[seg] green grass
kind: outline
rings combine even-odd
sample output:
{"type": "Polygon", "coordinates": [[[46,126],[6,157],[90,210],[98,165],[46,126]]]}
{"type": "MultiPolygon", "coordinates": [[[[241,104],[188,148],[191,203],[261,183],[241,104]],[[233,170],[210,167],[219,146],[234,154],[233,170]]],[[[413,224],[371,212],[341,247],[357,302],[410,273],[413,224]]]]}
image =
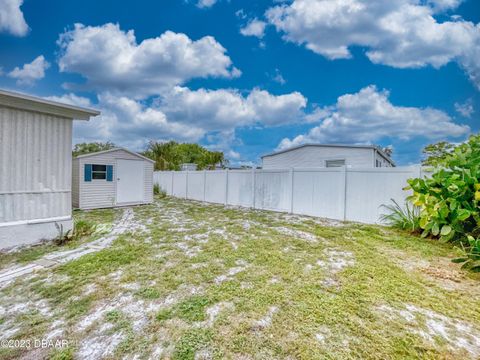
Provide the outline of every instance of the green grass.
{"type": "MultiPolygon", "coordinates": [[[[135,220],[144,224],[149,231],[125,232],[107,248],[50,270],[53,279],[46,281],[48,273],[40,273],[32,279],[23,279],[0,291],[0,307],[28,299],[42,299],[50,305],[51,315],[46,317],[34,311],[23,314],[4,314],[0,323],[0,330],[9,324],[21,326],[17,336],[43,337],[49,332],[49,327],[56,320],[65,321],[66,336],[78,340],[79,347],[50,352],[51,358],[68,359],[79,354],[82,345],[94,339],[108,343],[113,336],[121,334],[121,341],[107,357],[114,358],[137,354],[141,357],[191,359],[200,354],[218,359],[244,356],[256,359],[296,358],[301,359],[342,359],[467,358],[473,355],[441,338],[428,341],[421,334],[427,332],[428,311],[444,317],[447,330],[459,321],[480,332],[480,296],[478,275],[463,272],[448,260],[456,255],[450,245],[423,239],[395,229],[350,223],[335,227],[308,217],[291,218],[284,214],[201,204],[168,198],[159,198],[151,205],[134,208],[135,220]],[[288,235],[275,228],[286,228],[315,235],[318,241],[310,243],[300,236],[288,235]],[[101,316],[85,329],[79,331],[78,324],[99,311],[101,316]],[[409,321],[401,315],[409,305],[414,319],[409,321]],[[108,330],[100,331],[101,325],[109,325],[108,330]],[[335,267],[346,260],[346,266],[335,267]],[[87,291],[93,284],[95,291],[87,291]]],[[[104,210],[93,212],[75,212],[76,217],[100,223],[111,221],[123,210],[104,210]]],[[[20,353],[1,350],[0,356],[13,358],[20,353]]]]}

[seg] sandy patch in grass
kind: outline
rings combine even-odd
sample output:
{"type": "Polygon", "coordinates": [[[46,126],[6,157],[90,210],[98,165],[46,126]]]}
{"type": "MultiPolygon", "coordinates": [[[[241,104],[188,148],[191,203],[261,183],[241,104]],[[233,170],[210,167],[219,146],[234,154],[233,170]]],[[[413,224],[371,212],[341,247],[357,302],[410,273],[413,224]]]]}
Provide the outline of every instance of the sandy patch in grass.
{"type": "Polygon", "coordinates": [[[388,320],[397,321],[400,317],[407,325],[407,330],[418,335],[431,345],[436,345],[437,339],[440,339],[448,344],[448,348],[454,352],[465,351],[474,359],[480,358],[480,329],[475,327],[467,322],[451,318],[428,309],[421,308],[407,303],[404,308],[399,309],[386,305],[379,306],[379,311],[385,315],[388,320]]]}
{"type": "Polygon", "coordinates": [[[234,276],[239,273],[244,271],[248,266],[248,262],[247,264],[244,260],[237,260],[236,263],[237,266],[233,267],[228,270],[226,274],[223,274],[216,277],[214,281],[217,285],[223,283],[223,282],[233,280],[234,276]]]}
{"type": "Polygon", "coordinates": [[[81,359],[102,359],[108,357],[112,357],[115,350],[121,342],[125,339],[125,335],[121,332],[115,334],[107,335],[109,334],[104,334],[99,331],[82,340],[80,347],[76,355],[76,358],[81,359]]]}
{"type": "Polygon", "coordinates": [[[272,229],[284,235],[289,236],[295,238],[304,240],[310,243],[317,243],[318,241],[317,237],[314,235],[310,233],[303,231],[291,228],[283,227],[275,227],[272,229]]]}
{"type": "Polygon", "coordinates": [[[354,258],[352,252],[343,251],[332,249],[326,249],[324,252],[326,260],[318,260],[315,264],[326,271],[327,276],[322,283],[326,286],[330,286],[337,285],[337,281],[335,278],[337,274],[347,267],[355,265],[354,258]]]}
{"type": "Polygon", "coordinates": [[[275,306],[271,306],[268,310],[265,316],[258,320],[253,323],[252,328],[254,330],[262,330],[269,327],[272,323],[273,317],[279,310],[279,308],[275,306]]]}

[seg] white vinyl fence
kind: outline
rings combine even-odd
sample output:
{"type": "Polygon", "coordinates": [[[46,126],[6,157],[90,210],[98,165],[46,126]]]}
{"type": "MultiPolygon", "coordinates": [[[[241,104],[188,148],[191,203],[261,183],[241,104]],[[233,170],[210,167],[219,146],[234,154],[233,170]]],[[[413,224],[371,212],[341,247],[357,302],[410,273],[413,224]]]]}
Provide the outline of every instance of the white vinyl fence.
{"type": "Polygon", "coordinates": [[[393,168],[337,168],[250,170],[179,171],[158,171],[154,173],[154,182],[169,195],[182,198],[208,202],[278,211],[336,219],[369,223],[379,222],[381,216],[386,210],[381,206],[391,204],[391,199],[395,199],[400,204],[404,204],[408,191],[401,190],[407,185],[407,179],[422,176],[421,167],[397,167],[393,168]]]}

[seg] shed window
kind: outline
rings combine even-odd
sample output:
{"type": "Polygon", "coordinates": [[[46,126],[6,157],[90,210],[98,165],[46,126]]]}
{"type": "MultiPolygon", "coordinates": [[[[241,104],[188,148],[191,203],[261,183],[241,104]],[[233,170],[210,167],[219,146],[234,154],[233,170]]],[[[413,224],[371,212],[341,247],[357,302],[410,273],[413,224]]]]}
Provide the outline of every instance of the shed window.
{"type": "Polygon", "coordinates": [[[345,160],[326,160],[326,167],[340,167],[345,166],[345,160]]]}
{"type": "Polygon", "coordinates": [[[99,165],[93,164],[92,167],[92,179],[97,180],[106,180],[107,176],[107,166],[105,165],[99,165]]]}

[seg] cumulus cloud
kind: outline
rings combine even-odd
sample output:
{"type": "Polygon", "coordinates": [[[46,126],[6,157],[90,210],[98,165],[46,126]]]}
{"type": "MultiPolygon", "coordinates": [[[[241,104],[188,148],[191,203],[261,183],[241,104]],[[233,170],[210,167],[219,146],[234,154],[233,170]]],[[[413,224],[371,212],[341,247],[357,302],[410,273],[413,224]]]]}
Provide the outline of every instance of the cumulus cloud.
{"type": "Polygon", "coordinates": [[[45,70],[49,68],[50,64],[46,61],[43,55],[41,55],[36,58],[30,63],[25,64],[21,67],[15,67],[12,71],[8,73],[8,76],[12,78],[17,80],[17,85],[33,85],[37,81],[45,77],[45,70]]]}
{"type": "Polygon", "coordinates": [[[268,126],[274,126],[301,121],[303,118],[307,100],[303,95],[297,92],[281,95],[274,95],[264,90],[254,89],[245,96],[235,89],[227,89],[211,90],[203,89],[193,90],[183,87],[177,87],[170,93],[161,99],[159,106],[169,118],[195,125],[199,124],[205,129],[209,131],[232,129],[238,127],[252,125],[257,123],[268,126]]]}
{"type": "Polygon", "coordinates": [[[274,25],[278,32],[282,32],[285,40],[301,45],[305,45],[308,49],[329,59],[347,59],[353,57],[349,49],[354,46],[366,47],[366,56],[374,63],[387,65],[398,68],[417,68],[429,65],[438,68],[452,61],[457,61],[477,87],[480,88],[480,25],[458,18],[454,21],[438,22],[434,16],[437,12],[455,8],[461,2],[457,0],[435,0],[419,2],[418,0],[347,0],[295,0],[291,3],[274,6],[266,11],[266,16],[270,24],[274,25]]]}
{"type": "Polygon", "coordinates": [[[28,32],[29,28],[25,20],[22,12],[20,8],[23,4],[23,0],[0,0],[0,32],[6,32],[16,36],[25,36],[28,32]]]}
{"type": "Polygon", "coordinates": [[[380,91],[374,86],[368,86],[356,93],[343,95],[338,98],[336,104],[331,107],[319,125],[312,128],[308,133],[300,135],[292,139],[284,138],[277,148],[282,149],[310,142],[327,143],[370,143],[385,138],[398,138],[402,140],[408,140],[414,137],[421,136],[431,139],[436,139],[448,137],[458,137],[466,135],[470,130],[468,126],[455,124],[447,113],[436,109],[395,106],[389,100],[389,91],[380,91]]]}
{"type": "Polygon", "coordinates": [[[457,101],[454,105],[456,111],[461,115],[466,118],[470,118],[471,116],[474,112],[474,108],[472,99],[469,99],[463,103],[458,103],[457,101]]]}
{"type": "Polygon", "coordinates": [[[99,117],[88,122],[75,122],[74,142],[97,141],[112,141],[118,144],[138,149],[143,148],[149,139],[155,139],[197,142],[203,139],[214,149],[220,149],[233,155],[230,146],[239,145],[234,133],[237,128],[259,124],[263,126],[276,126],[303,121],[305,115],[304,111],[307,101],[299,92],[281,95],[274,95],[264,90],[254,89],[245,95],[234,89],[209,90],[205,89],[193,90],[179,86],[150,102],[140,101],[106,92],[98,94],[98,102],[93,103],[87,98],[70,93],[62,96],[51,96],[47,99],[80,106],[98,108],[102,113],[99,117]]]}
{"type": "Polygon", "coordinates": [[[240,29],[240,33],[245,36],[253,36],[261,39],[262,38],[264,37],[266,25],[268,25],[263,21],[256,19],[258,18],[253,18],[255,19],[250,20],[244,27],[240,29]]]}
{"type": "Polygon", "coordinates": [[[194,41],[184,34],[168,31],[156,38],[145,39],[141,43],[137,44],[133,30],[125,31],[121,30],[118,24],[109,23],[102,26],[85,26],[77,23],[72,31],[68,31],[61,35],[58,41],[61,51],[58,63],[61,72],[79,73],[87,80],[86,87],[99,91],[103,91],[140,98],[158,94],[164,90],[183,83],[193,78],[218,77],[230,78],[240,76],[240,71],[233,66],[230,58],[226,54],[226,49],[210,35],[194,41]]]}
{"type": "Polygon", "coordinates": [[[63,103],[75,106],[84,107],[93,107],[92,103],[90,99],[85,97],[79,96],[73,93],[69,93],[61,96],[48,96],[44,98],[48,100],[49,100],[63,103]]]}

